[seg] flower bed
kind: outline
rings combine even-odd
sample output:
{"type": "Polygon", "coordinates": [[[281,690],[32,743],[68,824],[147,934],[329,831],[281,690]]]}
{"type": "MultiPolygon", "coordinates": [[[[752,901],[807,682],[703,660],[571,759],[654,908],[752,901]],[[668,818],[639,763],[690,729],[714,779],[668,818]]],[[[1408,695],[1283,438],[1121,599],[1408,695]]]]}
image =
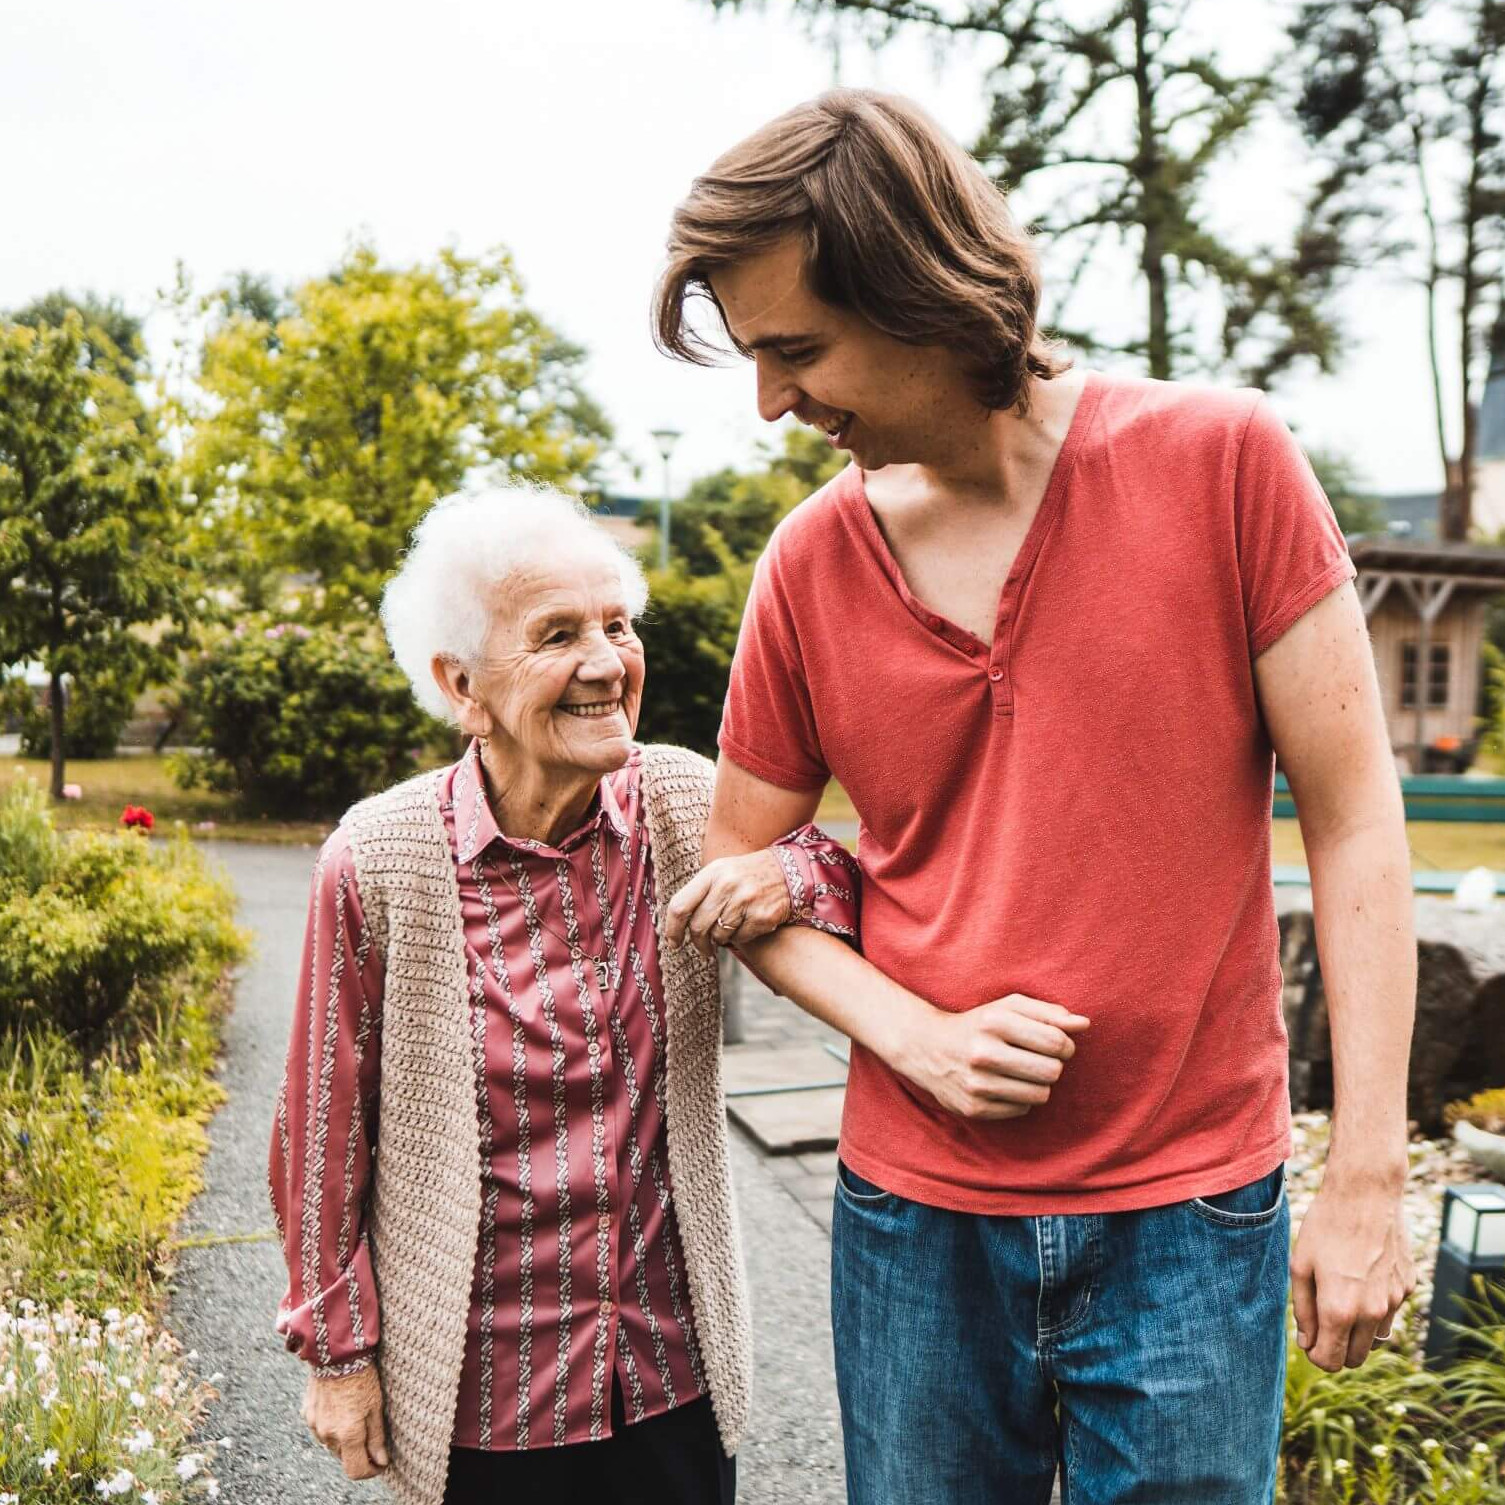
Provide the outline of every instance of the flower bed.
{"type": "MultiPolygon", "coordinates": [[[[1417,1289],[1396,1320],[1389,1343],[1379,1345],[1362,1368],[1328,1374],[1313,1366],[1292,1342],[1289,1357],[1279,1499],[1294,1505],[1448,1505],[1502,1505],[1505,1497],[1498,1461],[1505,1444],[1505,1308],[1482,1336],[1483,1353],[1438,1374],[1422,1367],[1422,1353],[1430,1312],[1444,1186],[1480,1180],[1478,1169],[1454,1141],[1417,1139],[1409,1147],[1409,1173],[1404,1197],[1418,1279],[1417,1289]]],[[[1319,1186],[1329,1139],[1329,1120],[1323,1113],[1296,1116],[1288,1177],[1293,1229],[1298,1228],[1319,1186]]]]}
{"type": "Polygon", "coordinates": [[[172,1337],[155,1325],[177,1220],[198,1188],[208,1118],[222,1093],[212,1077],[230,964],[245,952],[228,887],[211,875],[185,839],[163,846],[131,831],[60,838],[37,792],[23,788],[0,797],[0,1264],[6,1287],[0,1300],[0,1505],[117,1497],[157,1505],[217,1496],[210,1465],[214,1447],[189,1441],[213,1389],[191,1377],[172,1337]]]}
{"type": "Polygon", "coordinates": [[[219,1486],[210,1469],[216,1451],[229,1443],[193,1443],[191,1433],[214,1390],[190,1376],[174,1339],[142,1316],[109,1309],[96,1318],[84,1317],[71,1302],[53,1311],[25,1299],[0,1303],[0,1500],[40,1505],[111,1496],[156,1505],[219,1497],[219,1486]]]}

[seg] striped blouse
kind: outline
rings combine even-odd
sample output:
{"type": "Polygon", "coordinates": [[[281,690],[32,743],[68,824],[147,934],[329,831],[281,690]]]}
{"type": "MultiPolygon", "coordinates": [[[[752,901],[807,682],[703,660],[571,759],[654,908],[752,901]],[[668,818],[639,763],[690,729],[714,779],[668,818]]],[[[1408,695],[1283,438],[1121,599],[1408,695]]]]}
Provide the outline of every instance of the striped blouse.
{"type": "MultiPolygon", "coordinates": [[[[705,1393],[666,1158],[663,995],[653,923],[653,862],[639,788],[640,754],[605,779],[584,823],[556,846],[504,836],[491,814],[475,744],[444,777],[441,806],[457,869],[463,919],[484,1196],[453,1445],[500,1451],[594,1440],[611,1434],[611,1388],[618,1385],[629,1425],[705,1393]]],[[[288,1346],[324,1374],[349,1373],[373,1361],[380,1338],[378,1305],[365,1219],[379,1104],[383,970],[363,913],[347,838],[341,829],[326,841],[315,868],[291,1041],[270,1149],[270,1188],[290,1277],[276,1323],[288,1346]]],[[[776,844],[798,922],[854,937],[858,902],[855,864],[839,845],[809,826],[776,844]]]]}

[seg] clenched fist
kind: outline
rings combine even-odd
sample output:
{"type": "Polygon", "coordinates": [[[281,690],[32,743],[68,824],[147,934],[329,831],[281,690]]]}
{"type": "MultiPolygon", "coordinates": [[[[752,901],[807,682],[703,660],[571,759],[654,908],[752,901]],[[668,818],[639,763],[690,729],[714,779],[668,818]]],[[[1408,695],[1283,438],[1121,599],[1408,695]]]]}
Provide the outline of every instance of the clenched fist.
{"type": "Polygon", "coordinates": [[[315,1437],[339,1459],[347,1476],[353,1479],[371,1479],[387,1467],[389,1460],[385,1439],[381,1387],[377,1368],[374,1363],[350,1375],[335,1377],[309,1376],[302,1408],[303,1419],[315,1437]]]}
{"type": "Polygon", "coordinates": [[[909,1031],[888,1063],[931,1094],[941,1105],[959,1116],[976,1119],[1008,1119],[1022,1116],[1046,1101],[1076,1049],[1074,1037],[1089,1026],[1089,1020],[1058,1005],[1012,993],[961,1013],[929,1009],[909,1031]]]}

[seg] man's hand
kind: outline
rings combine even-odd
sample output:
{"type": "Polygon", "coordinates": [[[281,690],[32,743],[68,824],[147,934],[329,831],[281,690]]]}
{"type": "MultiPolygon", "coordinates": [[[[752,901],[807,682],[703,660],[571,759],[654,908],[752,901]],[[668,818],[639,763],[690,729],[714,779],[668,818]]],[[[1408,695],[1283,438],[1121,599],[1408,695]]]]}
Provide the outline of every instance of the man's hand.
{"type": "Polygon", "coordinates": [[[674,948],[688,941],[707,957],[713,956],[716,946],[743,945],[770,933],[789,921],[791,908],[789,890],[781,864],[771,849],[766,848],[743,855],[721,857],[707,864],[672,899],[666,911],[666,937],[674,948]]]}
{"type": "Polygon", "coordinates": [[[1060,1006],[1015,993],[957,1014],[930,1008],[905,1034],[887,1063],[927,1091],[952,1113],[971,1119],[1007,1119],[1019,1117],[1048,1100],[1050,1092],[1076,1048],[1073,1036],[1088,1028],[1089,1020],[1060,1006]]]}
{"type": "Polygon", "coordinates": [[[323,1378],[309,1375],[302,1409],[303,1419],[317,1439],[339,1459],[347,1476],[353,1479],[373,1478],[388,1466],[389,1458],[385,1442],[380,1381],[375,1363],[350,1375],[323,1378]]]}
{"type": "Polygon", "coordinates": [[[1298,1342],[1314,1365],[1329,1372],[1362,1366],[1376,1339],[1388,1338],[1396,1311],[1413,1290],[1417,1281],[1400,1194],[1380,1187],[1354,1186],[1334,1181],[1331,1167],[1302,1224],[1291,1259],[1292,1291],[1298,1342]]]}

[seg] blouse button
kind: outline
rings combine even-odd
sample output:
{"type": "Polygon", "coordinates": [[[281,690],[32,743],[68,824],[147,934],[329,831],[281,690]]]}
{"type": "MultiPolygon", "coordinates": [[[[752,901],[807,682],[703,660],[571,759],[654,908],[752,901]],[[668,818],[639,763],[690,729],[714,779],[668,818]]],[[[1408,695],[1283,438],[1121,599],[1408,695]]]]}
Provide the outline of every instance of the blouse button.
{"type": "Polygon", "coordinates": [[[989,680],[995,683],[1002,681],[1003,676],[1003,671],[999,666],[994,666],[989,669],[988,674],[989,680]]]}

